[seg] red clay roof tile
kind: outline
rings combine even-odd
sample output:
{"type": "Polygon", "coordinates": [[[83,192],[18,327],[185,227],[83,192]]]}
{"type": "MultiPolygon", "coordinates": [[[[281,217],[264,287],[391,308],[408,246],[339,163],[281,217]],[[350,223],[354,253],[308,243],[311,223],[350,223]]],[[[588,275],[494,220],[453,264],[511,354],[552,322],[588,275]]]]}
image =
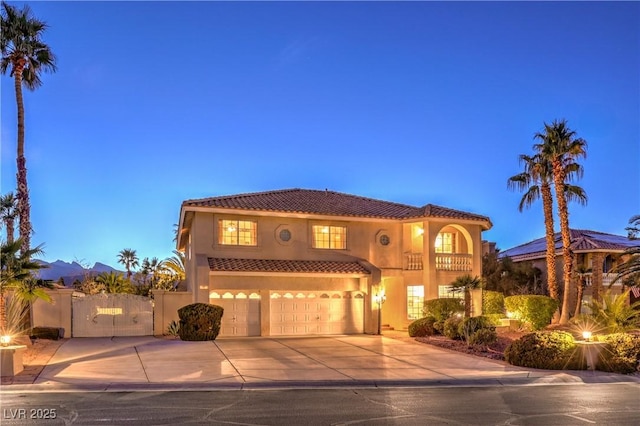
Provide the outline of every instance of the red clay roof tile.
{"type": "Polygon", "coordinates": [[[333,273],[356,274],[369,274],[370,272],[358,262],[302,260],[249,259],[221,258],[208,258],[209,267],[211,271],[238,272],[278,272],[301,273],[333,273]]]}

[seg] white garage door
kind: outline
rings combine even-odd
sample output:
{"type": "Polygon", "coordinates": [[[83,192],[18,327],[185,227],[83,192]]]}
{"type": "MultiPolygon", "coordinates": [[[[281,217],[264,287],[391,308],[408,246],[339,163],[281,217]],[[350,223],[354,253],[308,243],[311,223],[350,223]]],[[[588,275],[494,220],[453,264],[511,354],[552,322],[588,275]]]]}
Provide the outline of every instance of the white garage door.
{"type": "Polygon", "coordinates": [[[241,336],[260,336],[260,295],[256,293],[242,292],[212,292],[210,295],[210,304],[217,305],[223,307],[224,311],[221,323],[220,337],[241,336]]]}
{"type": "Polygon", "coordinates": [[[363,333],[363,306],[364,296],[360,293],[326,292],[275,292],[271,294],[270,311],[271,320],[270,335],[302,335],[325,334],[352,334],[363,333]]]}

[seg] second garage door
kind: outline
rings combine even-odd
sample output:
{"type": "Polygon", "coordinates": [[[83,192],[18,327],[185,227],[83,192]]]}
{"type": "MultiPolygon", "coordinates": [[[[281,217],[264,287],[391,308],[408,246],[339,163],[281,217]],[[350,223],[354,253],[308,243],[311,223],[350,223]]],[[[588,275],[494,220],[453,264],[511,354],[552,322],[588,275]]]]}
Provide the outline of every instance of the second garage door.
{"type": "Polygon", "coordinates": [[[362,293],[356,292],[352,293],[336,292],[275,292],[271,294],[270,309],[270,317],[271,321],[270,330],[270,335],[304,335],[327,334],[354,334],[363,333],[363,307],[364,298],[362,293]]]}

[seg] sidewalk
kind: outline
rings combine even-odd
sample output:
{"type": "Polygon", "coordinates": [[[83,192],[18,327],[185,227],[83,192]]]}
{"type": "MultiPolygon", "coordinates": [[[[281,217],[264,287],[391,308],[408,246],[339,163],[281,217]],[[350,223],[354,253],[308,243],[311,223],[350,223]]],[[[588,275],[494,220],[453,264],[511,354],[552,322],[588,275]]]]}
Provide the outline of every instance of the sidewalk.
{"type": "Polygon", "coordinates": [[[549,371],[515,367],[506,363],[464,354],[417,342],[402,332],[385,332],[384,336],[367,335],[260,338],[221,338],[211,342],[189,342],[150,337],[76,338],[54,342],[44,347],[22,372],[9,381],[3,380],[3,391],[67,391],[78,390],[117,391],[151,389],[235,389],[299,387],[459,386],[518,385],[631,382],[640,383],[640,377],[619,375],[595,371],[549,371]]]}

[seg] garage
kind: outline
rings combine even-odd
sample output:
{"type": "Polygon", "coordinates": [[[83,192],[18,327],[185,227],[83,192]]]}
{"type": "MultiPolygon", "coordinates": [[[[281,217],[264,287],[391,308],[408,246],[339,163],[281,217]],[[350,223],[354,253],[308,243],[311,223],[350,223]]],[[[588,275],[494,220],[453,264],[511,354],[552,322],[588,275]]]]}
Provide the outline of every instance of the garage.
{"type": "Polygon", "coordinates": [[[210,292],[210,304],[222,306],[224,310],[219,337],[260,336],[260,295],[254,292],[243,291],[235,292],[228,291],[226,292],[210,292]]]}
{"type": "Polygon", "coordinates": [[[350,334],[363,333],[364,295],[359,292],[292,292],[272,292],[270,298],[270,332],[271,336],[284,335],[350,334]]]}

